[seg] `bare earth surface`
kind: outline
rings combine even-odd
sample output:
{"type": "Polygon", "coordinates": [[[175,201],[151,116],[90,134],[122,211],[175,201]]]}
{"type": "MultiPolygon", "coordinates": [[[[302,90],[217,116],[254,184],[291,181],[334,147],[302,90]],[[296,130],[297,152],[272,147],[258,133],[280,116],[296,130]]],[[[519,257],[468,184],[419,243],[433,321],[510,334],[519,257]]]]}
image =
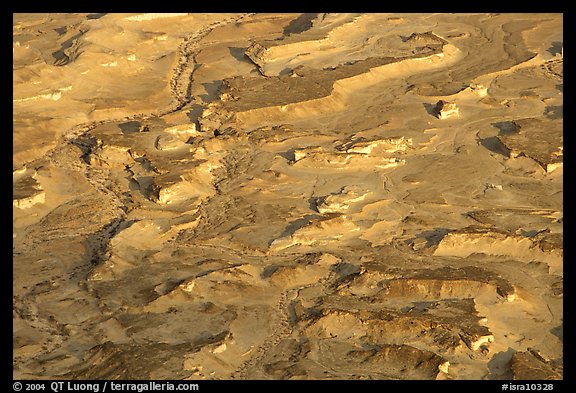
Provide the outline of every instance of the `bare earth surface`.
{"type": "Polygon", "coordinates": [[[563,379],[563,27],[561,14],[15,14],[13,18],[13,378],[23,379],[563,379]]]}

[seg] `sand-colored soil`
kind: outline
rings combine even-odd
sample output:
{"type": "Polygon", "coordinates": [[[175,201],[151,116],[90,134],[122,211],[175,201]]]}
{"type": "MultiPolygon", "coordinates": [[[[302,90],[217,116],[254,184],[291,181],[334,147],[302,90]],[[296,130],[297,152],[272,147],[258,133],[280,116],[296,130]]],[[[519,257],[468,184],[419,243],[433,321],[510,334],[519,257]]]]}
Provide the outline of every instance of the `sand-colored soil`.
{"type": "Polygon", "coordinates": [[[13,377],[19,379],[563,379],[563,26],[561,14],[255,14],[14,14],[13,19],[13,377]]]}

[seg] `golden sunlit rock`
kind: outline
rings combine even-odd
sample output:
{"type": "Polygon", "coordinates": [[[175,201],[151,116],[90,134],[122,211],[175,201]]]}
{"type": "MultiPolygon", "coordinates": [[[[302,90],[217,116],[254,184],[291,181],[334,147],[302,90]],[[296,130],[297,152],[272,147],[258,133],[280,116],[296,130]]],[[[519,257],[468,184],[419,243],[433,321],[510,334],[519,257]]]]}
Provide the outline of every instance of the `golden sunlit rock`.
{"type": "Polygon", "coordinates": [[[404,379],[453,380],[563,379],[563,14],[374,14],[218,13],[50,14],[13,14],[13,379],[404,379]]]}

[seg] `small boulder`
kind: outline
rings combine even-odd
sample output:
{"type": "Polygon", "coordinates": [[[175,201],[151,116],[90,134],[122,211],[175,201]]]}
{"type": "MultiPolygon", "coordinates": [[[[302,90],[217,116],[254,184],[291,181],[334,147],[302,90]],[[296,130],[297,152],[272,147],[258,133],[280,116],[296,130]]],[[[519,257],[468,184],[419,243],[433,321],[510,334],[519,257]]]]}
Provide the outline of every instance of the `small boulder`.
{"type": "Polygon", "coordinates": [[[455,103],[446,102],[446,101],[441,100],[437,102],[435,108],[435,112],[438,118],[443,120],[452,117],[459,117],[459,109],[457,108],[455,103]]]}

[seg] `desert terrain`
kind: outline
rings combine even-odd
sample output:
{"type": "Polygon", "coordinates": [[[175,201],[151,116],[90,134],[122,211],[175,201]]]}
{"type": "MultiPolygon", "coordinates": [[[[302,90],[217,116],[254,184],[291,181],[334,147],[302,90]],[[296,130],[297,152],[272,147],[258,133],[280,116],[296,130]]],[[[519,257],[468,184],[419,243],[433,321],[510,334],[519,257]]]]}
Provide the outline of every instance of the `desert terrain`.
{"type": "Polygon", "coordinates": [[[257,379],[502,380],[563,379],[563,14],[13,14],[13,379],[257,379]]]}

